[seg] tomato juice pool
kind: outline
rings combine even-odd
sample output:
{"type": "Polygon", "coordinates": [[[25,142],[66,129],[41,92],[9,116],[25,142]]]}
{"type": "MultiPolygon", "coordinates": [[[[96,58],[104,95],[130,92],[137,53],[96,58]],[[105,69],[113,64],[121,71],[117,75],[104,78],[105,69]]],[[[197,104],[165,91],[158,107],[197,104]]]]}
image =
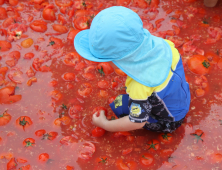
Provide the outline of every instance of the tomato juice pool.
{"type": "Polygon", "coordinates": [[[221,20],[222,1],[213,8],[205,7],[202,0],[118,0],[112,1],[72,0],[20,0],[0,0],[0,115],[0,170],[7,170],[32,170],[74,170],[107,170],[115,169],[124,170],[153,169],[222,169],[222,145],[221,141],[222,115],[221,111],[222,101],[221,79],[222,75],[222,44],[221,37],[222,33],[221,20]],[[104,132],[92,124],[92,114],[101,109],[106,110],[107,118],[111,120],[116,118],[108,105],[120,94],[125,94],[125,84],[126,76],[121,70],[111,69],[109,63],[104,65],[86,60],[76,53],[73,44],[73,39],[79,31],[90,28],[90,24],[94,16],[103,9],[119,5],[125,6],[137,12],[143,21],[144,27],[149,30],[152,34],[172,41],[180,53],[183,61],[187,82],[189,83],[191,92],[191,101],[190,110],[186,116],[183,124],[175,132],[166,134],[142,130],[127,132],[104,132]]]}

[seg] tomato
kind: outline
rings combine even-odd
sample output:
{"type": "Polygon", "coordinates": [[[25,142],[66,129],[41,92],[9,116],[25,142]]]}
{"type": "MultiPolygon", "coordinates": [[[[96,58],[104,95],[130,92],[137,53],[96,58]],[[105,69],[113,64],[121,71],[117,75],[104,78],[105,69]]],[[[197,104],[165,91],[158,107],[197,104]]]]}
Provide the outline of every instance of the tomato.
{"type": "Polygon", "coordinates": [[[10,42],[2,40],[0,40],[0,52],[4,52],[10,50],[12,46],[10,42]]]}
{"type": "Polygon", "coordinates": [[[126,136],[131,136],[131,133],[126,131],[124,132],[125,131],[121,132],[116,132],[112,135],[115,137],[126,136]]]}
{"type": "Polygon", "coordinates": [[[92,136],[95,137],[100,137],[104,135],[106,131],[103,129],[99,127],[97,127],[93,129],[92,132],[92,136]]]}
{"type": "Polygon", "coordinates": [[[9,123],[11,119],[11,115],[7,113],[7,110],[3,112],[4,113],[0,115],[0,126],[3,126],[9,123]]]}
{"type": "Polygon", "coordinates": [[[75,29],[71,30],[68,34],[67,39],[68,40],[72,43],[74,42],[74,39],[76,35],[80,32],[80,30],[76,30],[75,29]]]}
{"type": "Polygon", "coordinates": [[[187,3],[192,3],[198,0],[182,0],[187,3]]]}
{"type": "Polygon", "coordinates": [[[71,120],[68,116],[64,116],[60,118],[60,120],[63,125],[67,125],[70,124],[71,120]]]}
{"type": "Polygon", "coordinates": [[[218,63],[220,59],[220,57],[216,54],[214,52],[208,51],[210,52],[206,52],[204,56],[207,57],[208,61],[209,59],[210,64],[214,64],[213,65],[218,63]]]}
{"type": "Polygon", "coordinates": [[[58,49],[63,47],[64,45],[61,39],[53,37],[50,37],[49,40],[49,45],[47,46],[50,46],[54,49],[58,49]]]}
{"type": "Polygon", "coordinates": [[[220,163],[222,162],[222,154],[218,153],[214,153],[210,155],[210,160],[213,164],[220,163]]]}
{"type": "Polygon", "coordinates": [[[43,153],[39,155],[39,161],[42,162],[47,162],[49,159],[49,154],[47,153],[43,153]]]}
{"type": "Polygon", "coordinates": [[[96,68],[101,75],[108,75],[114,72],[114,70],[112,66],[107,62],[102,62],[98,64],[96,68]]]}
{"type": "Polygon", "coordinates": [[[154,162],[154,158],[151,154],[147,153],[143,153],[140,157],[140,163],[146,166],[149,166],[153,164],[154,162]]]}
{"type": "Polygon", "coordinates": [[[117,5],[120,6],[126,6],[130,4],[131,0],[117,0],[117,5]]]}
{"type": "Polygon", "coordinates": [[[109,95],[107,91],[103,90],[100,90],[98,94],[98,97],[102,97],[105,98],[109,96],[107,95],[109,95]]]}
{"type": "Polygon", "coordinates": [[[32,138],[26,138],[23,142],[23,146],[26,146],[24,147],[29,148],[35,146],[35,140],[32,138]]]}
{"type": "Polygon", "coordinates": [[[73,3],[73,1],[71,0],[55,0],[55,4],[60,7],[68,7],[72,5],[73,3]]]}
{"type": "Polygon", "coordinates": [[[96,149],[94,144],[90,142],[85,142],[82,146],[80,151],[79,154],[79,158],[87,160],[91,158],[95,152],[96,149]]]}
{"type": "Polygon", "coordinates": [[[159,4],[159,0],[134,0],[134,5],[140,8],[143,8],[144,9],[148,7],[157,7],[159,4]]]}
{"type": "Polygon", "coordinates": [[[105,107],[99,106],[95,108],[94,108],[92,112],[94,114],[96,112],[97,112],[97,116],[101,115],[100,114],[100,112],[102,109],[105,113],[106,118],[108,115],[108,111],[105,107]]]}
{"type": "Polygon", "coordinates": [[[70,52],[72,53],[68,53],[65,57],[64,62],[64,64],[71,66],[75,66],[76,64],[76,63],[80,62],[81,58],[81,56],[76,52],[70,52]]]}
{"type": "Polygon", "coordinates": [[[58,102],[59,100],[60,102],[63,97],[62,93],[57,90],[55,90],[50,93],[52,99],[58,102]]]}
{"type": "Polygon", "coordinates": [[[195,132],[190,134],[193,136],[194,136],[197,142],[197,144],[200,139],[203,143],[204,140],[203,140],[205,136],[205,134],[202,130],[199,129],[195,130],[195,132]]]}
{"type": "Polygon", "coordinates": [[[147,149],[152,152],[154,152],[158,150],[159,150],[160,146],[159,141],[155,139],[153,139],[149,141],[148,142],[146,146],[146,150],[147,149]]]}
{"type": "Polygon", "coordinates": [[[67,164],[66,169],[67,170],[74,170],[74,167],[72,166],[68,166],[67,164]]]}
{"type": "Polygon", "coordinates": [[[133,150],[133,148],[131,146],[130,148],[124,149],[122,151],[122,155],[126,155],[132,152],[133,150]]]}
{"type": "Polygon", "coordinates": [[[29,38],[27,39],[22,41],[21,44],[22,47],[27,48],[31,47],[34,42],[33,39],[29,38]]]}
{"type": "Polygon", "coordinates": [[[115,73],[120,76],[127,76],[127,74],[126,74],[120,69],[115,69],[115,73]]]}
{"type": "Polygon", "coordinates": [[[32,53],[26,53],[23,58],[26,59],[32,59],[35,55],[32,53]]]}
{"type": "Polygon", "coordinates": [[[161,142],[162,143],[166,144],[171,143],[173,139],[172,134],[168,133],[160,133],[159,136],[158,136],[161,142]]]}
{"type": "Polygon", "coordinates": [[[46,31],[47,29],[47,23],[44,21],[40,20],[36,20],[34,21],[30,24],[30,28],[35,31],[38,32],[42,32],[42,33],[46,31]]]}
{"type": "Polygon", "coordinates": [[[107,81],[103,80],[102,80],[97,83],[97,84],[99,88],[103,89],[107,89],[109,87],[109,83],[107,81]]]}
{"type": "Polygon", "coordinates": [[[74,118],[79,119],[80,117],[80,113],[83,109],[84,108],[80,105],[74,105],[70,107],[68,113],[71,118],[74,118]]]}
{"type": "Polygon", "coordinates": [[[16,6],[18,4],[19,0],[9,0],[9,4],[13,6],[16,6]]]}
{"type": "Polygon", "coordinates": [[[16,169],[17,165],[18,165],[15,160],[15,158],[11,158],[9,162],[7,164],[7,170],[12,170],[16,169]]]}
{"type": "Polygon", "coordinates": [[[44,135],[45,133],[46,135],[46,131],[43,129],[39,130],[38,129],[35,133],[36,136],[40,137],[44,135]]]}
{"type": "Polygon", "coordinates": [[[21,158],[17,158],[16,161],[19,163],[26,163],[28,161],[26,160],[21,158]]]}
{"type": "Polygon", "coordinates": [[[70,136],[64,136],[60,141],[61,144],[64,145],[71,145],[69,144],[74,143],[75,139],[74,137],[70,136]]]}
{"type": "Polygon", "coordinates": [[[3,5],[5,0],[0,0],[0,5],[3,5]]]}
{"type": "Polygon", "coordinates": [[[84,69],[86,66],[87,65],[83,62],[80,62],[76,64],[75,69],[75,70],[79,71],[84,69]]]}
{"type": "Polygon", "coordinates": [[[33,124],[32,119],[31,121],[30,117],[26,116],[21,116],[16,120],[16,124],[19,126],[23,126],[22,127],[24,131],[25,129],[33,124]]]}
{"type": "Polygon", "coordinates": [[[114,101],[117,96],[112,96],[114,97],[110,97],[108,101],[109,105],[110,104],[114,101]]]}
{"type": "Polygon", "coordinates": [[[69,29],[65,26],[63,25],[57,24],[53,24],[53,26],[52,26],[54,30],[62,34],[67,33],[69,29]]]}
{"type": "Polygon", "coordinates": [[[83,16],[78,16],[80,17],[75,18],[73,22],[74,22],[74,27],[77,29],[82,30],[89,29],[89,19],[87,17],[83,16]]]}
{"type": "Polygon", "coordinates": [[[42,15],[45,20],[53,21],[57,19],[56,18],[54,10],[49,8],[45,8],[43,11],[43,15],[42,15]]]}
{"type": "Polygon", "coordinates": [[[30,170],[31,168],[31,167],[28,163],[28,165],[20,167],[19,170],[30,170]]]}
{"type": "Polygon", "coordinates": [[[83,73],[82,75],[85,79],[89,80],[93,80],[97,77],[92,73],[83,73]]]}
{"type": "Polygon", "coordinates": [[[204,75],[209,73],[211,67],[209,66],[211,66],[209,60],[208,61],[207,57],[200,55],[193,55],[187,62],[188,67],[190,71],[196,74],[204,75]]]}
{"type": "Polygon", "coordinates": [[[40,72],[50,72],[51,70],[49,66],[45,65],[43,67],[42,65],[39,69],[40,72]]]}
{"type": "Polygon", "coordinates": [[[116,162],[116,167],[117,165],[118,170],[130,170],[130,168],[124,163],[122,159],[118,159],[116,162]]]}
{"type": "Polygon", "coordinates": [[[56,132],[49,132],[48,134],[44,134],[43,137],[44,139],[53,140],[58,136],[58,133],[56,132]]]}
{"type": "Polygon", "coordinates": [[[75,79],[75,74],[73,73],[66,73],[62,75],[63,80],[68,81],[74,81],[75,79]]]}
{"type": "Polygon", "coordinates": [[[54,87],[58,85],[58,81],[54,80],[53,80],[48,84],[53,87],[54,87]]]}
{"type": "Polygon", "coordinates": [[[0,91],[0,104],[9,104],[14,103],[21,100],[22,96],[20,95],[14,95],[15,93],[15,87],[9,86],[7,87],[1,88],[0,91]]]}
{"type": "Polygon", "coordinates": [[[4,19],[8,18],[7,12],[5,8],[1,7],[0,8],[0,20],[4,20],[4,19]]]}

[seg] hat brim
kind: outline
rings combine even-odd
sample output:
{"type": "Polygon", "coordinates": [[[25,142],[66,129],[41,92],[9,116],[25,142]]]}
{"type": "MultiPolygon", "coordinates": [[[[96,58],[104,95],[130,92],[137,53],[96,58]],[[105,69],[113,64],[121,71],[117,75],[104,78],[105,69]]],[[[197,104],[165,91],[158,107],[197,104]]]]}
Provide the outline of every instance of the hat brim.
{"type": "Polygon", "coordinates": [[[74,41],[74,46],[77,52],[83,57],[88,60],[98,62],[105,62],[112,61],[112,59],[106,59],[96,58],[91,52],[89,46],[89,32],[90,30],[88,29],[86,30],[84,30],[80,32],[75,36],[74,41]]]}

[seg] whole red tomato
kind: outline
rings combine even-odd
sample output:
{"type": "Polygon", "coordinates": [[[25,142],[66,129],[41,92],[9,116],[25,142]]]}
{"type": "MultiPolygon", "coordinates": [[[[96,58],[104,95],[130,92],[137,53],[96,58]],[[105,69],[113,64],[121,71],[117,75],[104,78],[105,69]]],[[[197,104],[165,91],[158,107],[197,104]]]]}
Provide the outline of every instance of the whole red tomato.
{"type": "Polygon", "coordinates": [[[45,134],[46,134],[46,131],[43,129],[39,130],[38,129],[35,133],[36,136],[41,137],[45,134]]]}
{"type": "Polygon", "coordinates": [[[71,0],[63,1],[65,0],[55,0],[55,4],[60,7],[68,7],[72,5],[73,5],[73,1],[71,0]]]}
{"type": "Polygon", "coordinates": [[[26,146],[24,147],[29,148],[35,146],[35,140],[32,138],[26,138],[23,142],[23,146],[26,146]]]}
{"type": "Polygon", "coordinates": [[[149,151],[154,152],[158,150],[159,150],[160,146],[159,141],[155,139],[153,139],[149,141],[148,142],[146,146],[146,147],[149,151]]]}
{"type": "Polygon", "coordinates": [[[5,0],[0,0],[0,5],[3,5],[5,0]]]}
{"type": "Polygon", "coordinates": [[[49,159],[49,154],[47,153],[43,153],[39,155],[39,161],[42,162],[47,162],[49,159]]]}
{"type": "Polygon", "coordinates": [[[190,71],[196,74],[203,75],[208,74],[211,68],[211,65],[207,57],[200,55],[193,55],[187,62],[188,67],[190,71]]]}
{"type": "Polygon", "coordinates": [[[96,128],[92,130],[92,136],[95,137],[100,137],[104,135],[106,131],[103,129],[99,127],[96,127],[96,128]]]}
{"type": "Polygon", "coordinates": [[[162,143],[167,144],[172,142],[173,139],[172,134],[168,133],[161,133],[159,134],[159,138],[161,142],[162,143]]]}
{"type": "Polygon", "coordinates": [[[0,126],[3,126],[9,123],[11,119],[11,115],[7,113],[7,109],[6,112],[5,110],[1,116],[0,114],[0,126]]]}
{"type": "Polygon", "coordinates": [[[102,62],[98,64],[96,68],[101,75],[108,75],[114,72],[114,70],[112,66],[107,62],[102,62]]]}
{"type": "Polygon", "coordinates": [[[154,160],[154,158],[151,154],[147,153],[143,153],[140,157],[140,162],[142,165],[149,166],[153,164],[154,160]]]}
{"type": "Polygon", "coordinates": [[[73,73],[66,73],[62,75],[63,80],[68,81],[74,81],[75,79],[75,74],[73,73]]]}
{"type": "Polygon", "coordinates": [[[43,11],[43,17],[45,20],[49,20],[52,21],[56,20],[56,18],[54,10],[49,8],[45,8],[43,11]]]}
{"type": "Polygon", "coordinates": [[[26,116],[20,116],[16,121],[16,123],[18,126],[23,128],[24,131],[25,129],[33,124],[32,119],[31,121],[30,117],[26,116]]]}

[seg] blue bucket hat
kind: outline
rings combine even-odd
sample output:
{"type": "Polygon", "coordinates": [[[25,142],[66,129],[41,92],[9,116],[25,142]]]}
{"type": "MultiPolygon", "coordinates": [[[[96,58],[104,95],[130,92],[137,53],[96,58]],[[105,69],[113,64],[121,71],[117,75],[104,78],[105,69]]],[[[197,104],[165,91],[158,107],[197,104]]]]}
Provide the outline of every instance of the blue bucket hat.
{"type": "Polygon", "coordinates": [[[88,60],[99,62],[106,62],[111,61],[124,72],[133,79],[146,86],[153,87],[160,85],[166,80],[170,70],[172,62],[172,52],[170,47],[164,39],[151,35],[147,29],[143,29],[143,24],[138,14],[125,7],[115,6],[103,10],[94,17],[90,29],[84,30],[77,34],[74,40],[74,45],[77,52],[83,57],[88,60]]]}

